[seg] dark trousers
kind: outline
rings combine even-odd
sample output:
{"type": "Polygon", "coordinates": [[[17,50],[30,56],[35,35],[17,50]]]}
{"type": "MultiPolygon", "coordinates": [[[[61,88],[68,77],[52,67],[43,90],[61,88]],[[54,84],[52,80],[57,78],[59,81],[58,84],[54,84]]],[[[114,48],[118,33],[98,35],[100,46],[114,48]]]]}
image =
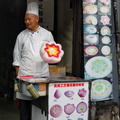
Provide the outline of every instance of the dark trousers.
{"type": "Polygon", "coordinates": [[[20,100],[20,107],[19,105],[20,109],[20,120],[31,120],[31,109],[32,105],[31,107],[31,101],[29,100],[20,100]]]}

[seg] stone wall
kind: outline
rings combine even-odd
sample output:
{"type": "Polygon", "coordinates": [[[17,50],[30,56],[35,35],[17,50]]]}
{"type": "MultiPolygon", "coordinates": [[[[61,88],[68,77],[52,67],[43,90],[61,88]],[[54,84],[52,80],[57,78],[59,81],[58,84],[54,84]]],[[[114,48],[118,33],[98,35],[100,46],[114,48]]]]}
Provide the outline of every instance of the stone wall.
{"type": "Polygon", "coordinates": [[[91,120],[119,120],[119,108],[117,103],[111,102],[95,102],[97,103],[93,103],[92,102],[91,107],[90,111],[91,109],[91,115],[90,113],[91,117],[91,120]]]}

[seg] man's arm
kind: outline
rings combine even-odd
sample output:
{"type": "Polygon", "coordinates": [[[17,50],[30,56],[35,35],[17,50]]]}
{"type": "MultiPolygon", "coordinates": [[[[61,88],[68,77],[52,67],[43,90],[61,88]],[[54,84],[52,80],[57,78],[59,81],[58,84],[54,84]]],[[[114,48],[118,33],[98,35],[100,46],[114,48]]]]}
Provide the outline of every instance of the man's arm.
{"type": "Polygon", "coordinates": [[[19,67],[20,66],[15,66],[16,76],[18,75],[19,67]]]}
{"type": "Polygon", "coordinates": [[[14,48],[13,55],[13,63],[12,64],[15,69],[16,76],[17,76],[19,71],[19,67],[21,56],[21,50],[20,37],[18,35],[16,41],[14,48]]]}

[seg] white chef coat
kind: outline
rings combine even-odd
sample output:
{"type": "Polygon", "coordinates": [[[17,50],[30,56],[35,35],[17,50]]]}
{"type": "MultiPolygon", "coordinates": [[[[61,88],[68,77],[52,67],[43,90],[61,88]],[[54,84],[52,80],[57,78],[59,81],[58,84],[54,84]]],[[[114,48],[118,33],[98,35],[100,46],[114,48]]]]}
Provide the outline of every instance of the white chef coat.
{"type": "MultiPolygon", "coordinates": [[[[36,75],[40,77],[44,77],[49,76],[49,72],[48,63],[44,62],[40,55],[40,51],[41,45],[45,42],[50,42],[54,41],[53,37],[50,31],[47,30],[39,26],[39,27],[36,32],[32,32],[28,29],[26,29],[20,33],[17,37],[14,49],[13,56],[13,66],[19,66],[18,76],[31,75],[36,75]]],[[[18,93],[17,91],[16,97],[22,99],[29,100],[32,98],[23,95],[22,93],[18,93]]]]}

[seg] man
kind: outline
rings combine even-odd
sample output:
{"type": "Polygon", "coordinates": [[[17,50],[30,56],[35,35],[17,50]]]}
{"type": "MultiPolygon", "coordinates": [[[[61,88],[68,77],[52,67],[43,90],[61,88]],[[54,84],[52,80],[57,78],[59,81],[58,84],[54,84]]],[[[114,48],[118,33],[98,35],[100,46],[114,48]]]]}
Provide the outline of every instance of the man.
{"type": "MultiPolygon", "coordinates": [[[[47,30],[38,25],[39,18],[38,11],[38,5],[36,2],[32,2],[28,4],[27,9],[25,16],[25,19],[26,29],[21,32],[17,37],[14,49],[13,56],[13,66],[15,67],[16,73],[19,76],[31,75],[35,75],[40,77],[44,77],[49,76],[49,72],[48,63],[44,62],[40,56],[40,51],[41,45],[45,42],[49,42],[54,41],[53,37],[50,31],[47,30]]],[[[33,98],[24,95],[21,93],[17,92],[16,94],[16,98],[20,99],[20,120],[31,120],[31,99],[33,98]]]]}

